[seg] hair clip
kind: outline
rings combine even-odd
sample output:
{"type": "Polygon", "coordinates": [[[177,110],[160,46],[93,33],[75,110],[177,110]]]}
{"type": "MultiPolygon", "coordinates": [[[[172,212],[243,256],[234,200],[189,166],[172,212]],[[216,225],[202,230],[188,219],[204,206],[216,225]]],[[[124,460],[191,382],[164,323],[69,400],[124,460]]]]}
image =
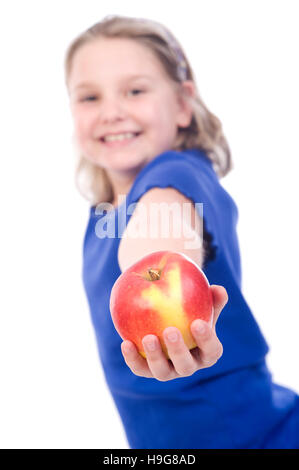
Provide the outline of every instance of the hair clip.
{"type": "Polygon", "coordinates": [[[187,79],[187,64],[185,59],[181,48],[172,33],[168,30],[161,24],[151,20],[141,19],[139,21],[151,26],[154,24],[157,29],[159,29],[161,34],[168,43],[171,48],[174,52],[177,60],[177,69],[180,80],[183,81],[187,79]]]}
{"type": "Polygon", "coordinates": [[[186,80],[187,76],[187,66],[182,50],[177,41],[170,31],[169,31],[165,29],[166,30],[164,30],[168,40],[168,42],[172,49],[175,53],[177,59],[178,71],[179,76],[181,81],[182,81],[186,80]]]}

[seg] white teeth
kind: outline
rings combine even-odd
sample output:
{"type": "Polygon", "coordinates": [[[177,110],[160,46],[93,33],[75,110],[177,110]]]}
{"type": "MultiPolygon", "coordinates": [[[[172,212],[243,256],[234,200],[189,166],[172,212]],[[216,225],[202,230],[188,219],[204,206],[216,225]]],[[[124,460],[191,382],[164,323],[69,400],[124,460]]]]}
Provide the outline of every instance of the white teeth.
{"type": "Polygon", "coordinates": [[[103,139],[103,140],[108,142],[111,141],[120,141],[125,139],[129,139],[134,137],[137,135],[133,133],[122,133],[124,134],[111,135],[105,136],[103,139]]]}

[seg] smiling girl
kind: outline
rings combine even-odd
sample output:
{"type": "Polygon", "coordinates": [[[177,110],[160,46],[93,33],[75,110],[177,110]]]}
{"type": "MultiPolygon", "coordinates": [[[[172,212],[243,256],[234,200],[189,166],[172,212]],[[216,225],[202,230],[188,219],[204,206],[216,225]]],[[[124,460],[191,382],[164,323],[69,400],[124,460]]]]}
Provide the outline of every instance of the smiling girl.
{"type": "Polygon", "coordinates": [[[236,204],[220,184],[220,178],[231,170],[230,152],[219,119],[209,111],[199,95],[192,70],[184,52],[170,31],[159,23],[143,19],[112,16],[102,20],[76,38],[67,51],[65,65],[67,87],[74,124],[74,135],[79,157],[77,177],[79,191],[90,201],[90,213],[83,246],[83,279],[105,377],[124,425],[130,448],[297,448],[299,441],[299,407],[296,393],[273,383],[266,362],[268,347],[242,293],[240,259],[236,228],[238,213],[236,204]],[[142,339],[147,358],[141,356],[132,342],[121,340],[113,325],[109,309],[110,292],[116,280],[123,271],[146,255],[161,250],[184,253],[203,269],[211,285],[214,303],[214,317],[212,326],[196,319],[189,327],[198,347],[189,351],[176,327],[165,328],[163,335],[170,360],[166,357],[156,336],[149,334],[142,339]],[[187,204],[190,209],[190,218],[182,220],[182,210],[175,211],[167,238],[161,235],[161,219],[152,220],[151,209],[155,204],[175,205],[180,210],[187,204]],[[100,236],[97,227],[104,221],[116,226],[125,216],[125,228],[116,236],[100,236]],[[133,228],[146,219],[148,226],[156,225],[158,237],[143,236],[133,228]],[[187,232],[202,240],[200,247],[187,246],[187,232]],[[189,228],[177,237],[172,228],[182,222],[189,228]],[[104,203],[107,209],[105,214],[98,208],[104,203]],[[196,210],[199,202],[203,206],[204,212],[196,210]]]}

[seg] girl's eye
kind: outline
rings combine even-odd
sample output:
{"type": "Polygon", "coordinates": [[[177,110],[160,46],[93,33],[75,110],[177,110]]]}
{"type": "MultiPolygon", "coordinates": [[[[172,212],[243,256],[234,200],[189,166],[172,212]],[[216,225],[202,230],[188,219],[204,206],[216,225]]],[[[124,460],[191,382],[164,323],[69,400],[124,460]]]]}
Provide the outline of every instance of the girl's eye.
{"type": "MultiPolygon", "coordinates": [[[[84,97],[79,101],[84,102],[91,102],[97,100],[97,96],[93,95],[89,95],[89,96],[84,97]]],[[[133,89],[128,92],[131,95],[136,96],[142,93],[144,93],[144,90],[138,89],[133,89]]]]}
{"type": "Polygon", "coordinates": [[[87,96],[87,97],[81,99],[81,101],[94,101],[96,100],[96,96],[92,95],[91,96],[87,96]]]}
{"type": "Polygon", "coordinates": [[[144,90],[138,89],[133,89],[128,92],[130,93],[134,96],[139,95],[139,94],[144,92],[144,90]]]}

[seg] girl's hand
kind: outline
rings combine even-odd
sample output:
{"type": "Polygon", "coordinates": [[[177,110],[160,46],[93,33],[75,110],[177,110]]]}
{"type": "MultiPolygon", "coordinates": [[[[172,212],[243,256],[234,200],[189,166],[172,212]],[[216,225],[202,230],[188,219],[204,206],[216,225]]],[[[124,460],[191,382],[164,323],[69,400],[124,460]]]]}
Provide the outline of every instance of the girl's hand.
{"type": "Polygon", "coordinates": [[[126,340],[121,344],[121,349],[126,363],[133,373],[138,376],[150,378],[155,378],[160,381],[166,381],[181,377],[186,377],[191,375],[198,370],[209,367],[215,364],[222,355],[223,349],[215,331],[215,325],[220,313],[228,301],[228,296],[224,287],[213,285],[211,288],[213,296],[214,314],[212,327],[202,320],[197,319],[192,322],[191,327],[191,332],[198,346],[190,351],[184,342],[180,331],[174,327],[168,327],[163,332],[164,339],[170,360],[168,360],[162,350],[160,342],[156,335],[146,335],[142,341],[147,355],[146,359],[141,356],[133,342],[126,340]],[[173,341],[168,338],[168,334],[172,334],[177,332],[177,339],[173,341]],[[154,345],[154,349],[149,346],[154,345]]]}

